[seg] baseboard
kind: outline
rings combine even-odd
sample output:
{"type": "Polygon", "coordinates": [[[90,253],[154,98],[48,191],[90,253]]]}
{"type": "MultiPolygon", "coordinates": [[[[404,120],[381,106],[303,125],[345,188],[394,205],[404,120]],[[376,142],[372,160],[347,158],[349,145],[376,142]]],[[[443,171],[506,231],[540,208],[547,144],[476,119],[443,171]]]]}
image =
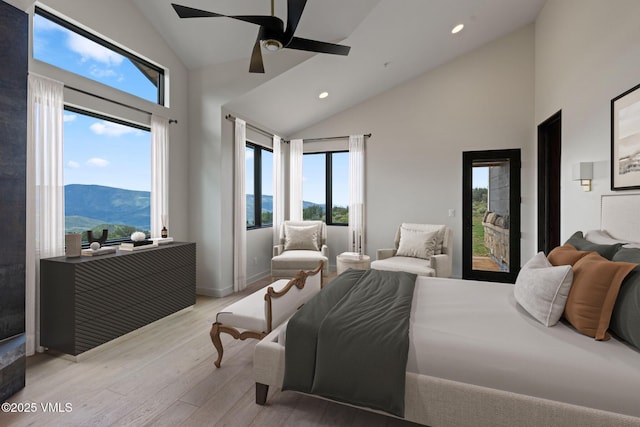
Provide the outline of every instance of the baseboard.
{"type": "Polygon", "coordinates": [[[208,296],[209,297],[221,298],[229,295],[233,293],[233,286],[231,286],[221,289],[214,289],[210,288],[196,287],[196,295],[208,296]]]}

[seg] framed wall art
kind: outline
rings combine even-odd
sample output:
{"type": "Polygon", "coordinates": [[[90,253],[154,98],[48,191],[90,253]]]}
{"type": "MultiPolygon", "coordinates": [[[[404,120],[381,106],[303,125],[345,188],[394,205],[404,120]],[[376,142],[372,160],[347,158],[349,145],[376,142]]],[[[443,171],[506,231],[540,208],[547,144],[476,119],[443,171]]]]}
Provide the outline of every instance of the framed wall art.
{"type": "Polygon", "coordinates": [[[640,189],[640,84],[611,100],[611,190],[623,190],[640,189]]]}

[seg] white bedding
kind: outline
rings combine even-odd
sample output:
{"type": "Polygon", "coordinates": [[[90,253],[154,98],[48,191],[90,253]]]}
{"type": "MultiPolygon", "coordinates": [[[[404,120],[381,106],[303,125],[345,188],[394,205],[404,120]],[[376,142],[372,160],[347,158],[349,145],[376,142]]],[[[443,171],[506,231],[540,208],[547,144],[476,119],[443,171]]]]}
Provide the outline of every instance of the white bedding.
{"type": "MultiPolygon", "coordinates": [[[[597,341],[579,333],[563,322],[549,328],[539,323],[518,305],[513,296],[513,285],[507,284],[418,276],[412,306],[409,354],[407,364],[407,372],[531,396],[628,415],[640,418],[640,352],[613,338],[608,341],[597,341]]],[[[279,345],[285,345],[286,325],[282,326],[278,339],[279,345]]]]}
{"type": "Polygon", "coordinates": [[[410,348],[406,371],[471,384],[640,417],[640,352],[615,339],[604,342],[580,334],[564,323],[548,328],[538,322],[517,305],[513,296],[513,285],[439,278],[419,277],[413,299],[410,348]]]}

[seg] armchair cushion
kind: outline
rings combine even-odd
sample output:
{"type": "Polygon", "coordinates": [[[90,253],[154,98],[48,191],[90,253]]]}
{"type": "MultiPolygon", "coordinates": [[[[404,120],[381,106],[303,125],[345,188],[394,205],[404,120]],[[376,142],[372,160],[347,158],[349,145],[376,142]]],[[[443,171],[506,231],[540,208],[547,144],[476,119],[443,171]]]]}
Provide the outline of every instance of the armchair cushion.
{"type": "Polygon", "coordinates": [[[421,276],[436,276],[436,271],[431,267],[430,260],[412,257],[398,256],[393,256],[393,257],[381,260],[379,259],[370,264],[372,268],[380,270],[393,271],[398,271],[411,272],[421,276]]]}
{"type": "Polygon", "coordinates": [[[284,250],[313,250],[318,251],[320,248],[318,243],[319,239],[318,232],[318,225],[310,225],[302,226],[286,223],[284,224],[285,232],[284,250]]]}

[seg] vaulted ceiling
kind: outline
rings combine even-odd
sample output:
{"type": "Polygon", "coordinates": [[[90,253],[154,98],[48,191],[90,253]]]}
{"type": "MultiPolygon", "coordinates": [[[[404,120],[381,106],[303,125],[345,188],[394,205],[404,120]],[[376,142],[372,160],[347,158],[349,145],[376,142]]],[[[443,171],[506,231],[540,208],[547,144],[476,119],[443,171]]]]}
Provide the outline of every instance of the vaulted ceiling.
{"type": "MultiPolygon", "coordinates": [[[[226,106],[287,136],[468,52],[534,21],[545,0],[308,0],[295,36],[349,45],[352,49],[347,57],[324,54],[305,54],[287,49],[274,52],[263,51],[267,78],[262,84],[230,101],[226,106]],[[270,74],[269,65],[277,61],[295,64],[281,72],[270,74]],[[464,31],[451,35],[451,28],[460,23],[465,25],[464,31]],[[327,98],[319,99],[318,94],[323,91],[330,92],[327,98]],[[284,62],[295,55],[301,60],[284,62]],[[268,100],[278,107],[270,108],[268,100]]],[[[243,73],[238,73],[238,80],[255,78],[248,71],[251,52],[258,30],[256,25],[223,17],[180,19],[171,6],[172,2],[226,15],[271,15],[270,0],[133,0],[187,67],[194,70],[235,61],[246,62],[243,73]]],[[[275,15],[286,21],[287,1],[275,0],[275,15]]]]}

